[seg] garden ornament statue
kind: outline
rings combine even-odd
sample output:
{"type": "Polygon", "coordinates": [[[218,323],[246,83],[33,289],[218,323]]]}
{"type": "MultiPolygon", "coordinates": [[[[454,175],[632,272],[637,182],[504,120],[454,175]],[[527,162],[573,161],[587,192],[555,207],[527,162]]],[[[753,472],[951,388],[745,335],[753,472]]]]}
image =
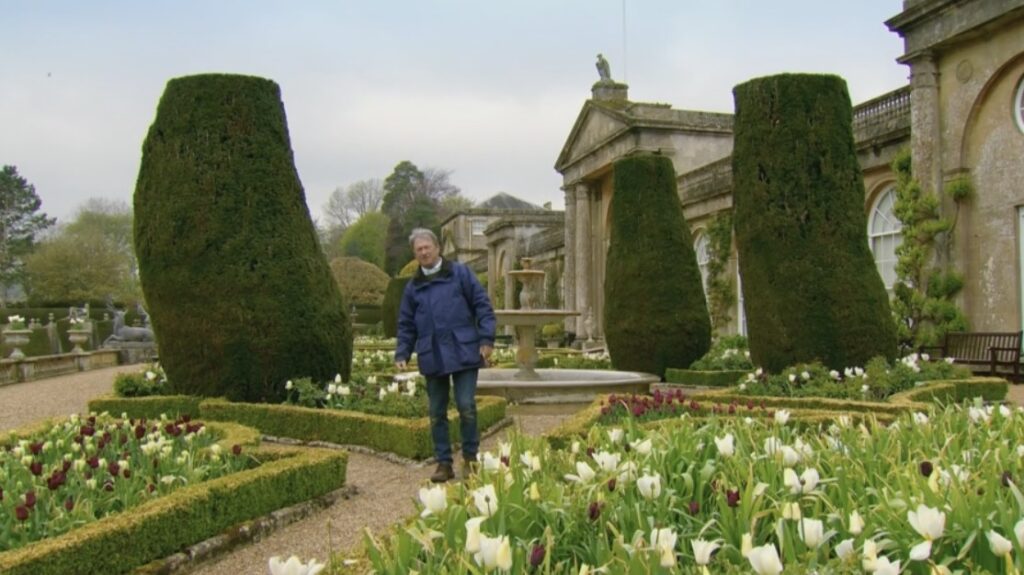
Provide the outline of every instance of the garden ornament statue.
{"type": "Polygon", "coordinates": [[[104,345],[114,342],[154,342],[154,337],[152,329],[145,327],[130,327],[125,325],[125,311],[118,310],[108,303],[108,310],[112,314],[114,323],[112,333],[105,341],[104,345]]]}
{"type": "Polygon", "coordinates": [[[610,65],[600,52],[597,57],[596,67],[600,77],[599,82],[610,82],[612,81],[610,73],[610,65]]]}

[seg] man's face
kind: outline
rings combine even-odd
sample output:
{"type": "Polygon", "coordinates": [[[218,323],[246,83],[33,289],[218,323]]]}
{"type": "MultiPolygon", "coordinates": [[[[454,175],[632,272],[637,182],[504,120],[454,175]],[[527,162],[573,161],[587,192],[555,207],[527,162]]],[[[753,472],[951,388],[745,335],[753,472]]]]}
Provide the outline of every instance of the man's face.
{"type": "Polygon", "coordinates": [[[429,238],[417,238],[413,244],[413,248],[416,260],[422,268],[430,268],[436,265],[440,256],[439,251],[439,247],[434,244],[429,238]]]}

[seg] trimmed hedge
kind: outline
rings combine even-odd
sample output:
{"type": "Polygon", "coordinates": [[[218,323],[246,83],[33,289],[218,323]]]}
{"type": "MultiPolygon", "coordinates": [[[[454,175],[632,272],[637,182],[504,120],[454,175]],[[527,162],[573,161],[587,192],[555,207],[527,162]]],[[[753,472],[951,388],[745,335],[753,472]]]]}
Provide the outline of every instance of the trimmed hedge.
{"type": "Polygon", "coordinates": [[[200,417],[203,398],[195,396],[177,395],[153,396],[127,398],[108,396],[93,399],[88,402],[88,411],[100,413],[104,411],[114,415],[125,413],[130,417],[137,418],[158,419],[163,413],[169,418],[176,418],[181,415],[186,415],[196,418],[200,417]]]}
{"type": "MultiPolygon", "coordinates": [[[[834,422],[844,415],[852,417],[854,421],[863,421],[865,417],[881,422],[891,422],[903,412],[918,410],[927,410],[931,402],[958,402],[977,397],[990,401],[998,401],[1005,398],[1009,385],[1006,380],[990,377],[979,377],[967,379],[930,382],[926,385],[891,396],[887,402],[860,402],[822,398],[795,398],[740,395],[727,388],[692,394],[687,398],[700,402],[745,405],[750,402],[768,408],[791,410],[791,420],[794,424],[805,425],[834,422]]],[[[602,403],[607,401],[608,395],[597,398],[588,406],[546,434],[545,438],[552,447],[563,449],[589,432],[596,424],[601,415],[602,403]]],[[[652,426],[669,420],[646,422],[643,426],[652,426]]]]}
{"type": "Polygon", "coordinates": [[[611,200],[610,242],[604,287],[606,298],[603,313],[608,350],[616,369],[651,373],[663,377],[668,367],[685,368],[708,352],[711,342],[711,325],[691,236],[678,199],[675,175],[671,160],[664,156],[638,155],[616,161],[614,165],[614,193],[611,200]]]}
{"type": "MultiPolygon", "coordinates": [[[[107,517],[60,536],[43,540],[15,550],[0,553],[0,572],[10,575],[64,575],[70,573],[123,573],[153,560],[169,556],[182,548],[218,534],[239,523],[330,492],[344,486],[348,454],[342,451],[310,449],[277,449],[273,452],[257,452],[264,463],[256,468],[187,487],[119,514],[107,517]]],[[[235,429],[224,441],[235,443],[254,432],[239,433],[240,427],[213,423],[210,427],[235,429]]]]}
{"type": "Polygon", "coordinates": [[[744,371],[734,371],[726,370],[704,371],[671,368],[666,370],[665,379],[667,383],[691,386],[718,387],[730,387],[735,385],[750,372],[744,371]]]}
{"type": "Polygon", "coordinates": [[[401,276],[390,279],[386,289],[384,299],[381,308],[381,319],[384,337],[389,338],[393,338],[397,336],[397,325],[402,297],[407,283],[412,279],[411,276],[401,276]]]}
{"type": "Polygon", "coordinates": [[[347,380],[350,371],[352,336],[347,310],[322,253],[295,167],[279,86],[268,79],[238,75],[206,74],[169,80],[143,146],[143,155],[134,196],[134,235],[141,282],[160,349],[160,359],[176,392],[254,402],[276,402],[284,400],[283,381],[306,376],[324,382],[339,373],[347,380]]]}
{"type": "MultiPolygon", "coordinates": [[[[231,421],[257,428],[263,434],[309,441],[323,441],[340,444],[358,445],[414,459],[425,459],[434,455],[428,416],[413,419],[372,415],[347,410],[321,409],[275,404],[232,403],[221,399],[206,399],[199,403],[198,412],[190,414],[204,420],[231,421]]],[[[154,417],[166,412],[170,417],[172,409],[192,407],[175,396],[152,396],[143,398],[100,398],[89,402],[90,411],[126,412],[131,417],[154,417]]],[[[477,419],[479,429],[484,430],[505,418],[507,404],[503,398],[482,396],[477,399],[477,419]]],[[[451,441],[456,444],[459,440],[458,412],[454,409],[449,411],[451,441]]]]}
{"type": "Polygon", "coordinates": [[[783,74],[751,80],[734,88],[736,113],[732,170],[734,182],[735,230],[749,329],[749,346],[753,362],[776,374],[791,365],[818,360],[834,370],[863,364],[877,355],[892,361],[897,351],[895,325],[884,286],[868,246],[863,182],[852,135],[852,109],[844,80],[834,75],[783,74]]]}

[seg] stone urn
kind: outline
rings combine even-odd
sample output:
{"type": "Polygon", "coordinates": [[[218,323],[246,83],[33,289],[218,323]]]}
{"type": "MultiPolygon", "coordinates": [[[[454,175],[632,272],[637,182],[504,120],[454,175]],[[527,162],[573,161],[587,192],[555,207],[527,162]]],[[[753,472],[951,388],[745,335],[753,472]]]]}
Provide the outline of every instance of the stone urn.
{"type": "Polygon", "coordinates": [[[12,348],[12,351],[8,357],[10,359],[19,360],[25,358],[25,353],[19,348],[28,344],[32,333],[31,329],[26,328],[22,329],[5,329],[2,334],[4,344],[12,348]]]}
{"type": "Polygon", "coordinates": [[[91,330],[87,328],[78,328],[76,329],[69,329],[67,333],[69,340],[74,346],[70,353],[79,354],[84,354],[85,350],[81,346],[90,340],[91,334],[91,330]]]}

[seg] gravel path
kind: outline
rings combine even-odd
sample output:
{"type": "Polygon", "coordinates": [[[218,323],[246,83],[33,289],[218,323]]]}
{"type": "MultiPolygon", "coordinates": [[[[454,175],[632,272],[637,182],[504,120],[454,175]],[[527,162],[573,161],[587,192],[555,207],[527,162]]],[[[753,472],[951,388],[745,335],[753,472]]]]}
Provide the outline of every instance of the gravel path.
{"type": "MultiPolygon", "coordinates": [[[[414,500],[420,487],[428,484],[434,465],[396,464],[371,455],[350,452],[346,484],[356,492],[351,498],[339,500],[332,505],[248,545],[242,546],[216,559],[200,565],[190,572],[197,575],[236,575],[242,573],[267,573],[267,559],[274,555],[288,556],[294,554],[305,560],[315,558],[324,563],[332,553],[351,551],[362,543],[364,527],[379,535],[415,512],[414,500]]],[[[13,429],[48,418],[86,412],[88,399],[111,393],[116,373],[137,371],[140,366],[122,366],[0,387],[0,430],[13,429]]],[[[554,427],[577,410],[581,405],[538,405],[510,407],[509,414],[514,418],[514,427],[527,434],[536,435],[554,427]]],[[[498,439],[505,437],[507,431],[503,430],[483,440],[482,450],[495,450],[498,439]]]]}

